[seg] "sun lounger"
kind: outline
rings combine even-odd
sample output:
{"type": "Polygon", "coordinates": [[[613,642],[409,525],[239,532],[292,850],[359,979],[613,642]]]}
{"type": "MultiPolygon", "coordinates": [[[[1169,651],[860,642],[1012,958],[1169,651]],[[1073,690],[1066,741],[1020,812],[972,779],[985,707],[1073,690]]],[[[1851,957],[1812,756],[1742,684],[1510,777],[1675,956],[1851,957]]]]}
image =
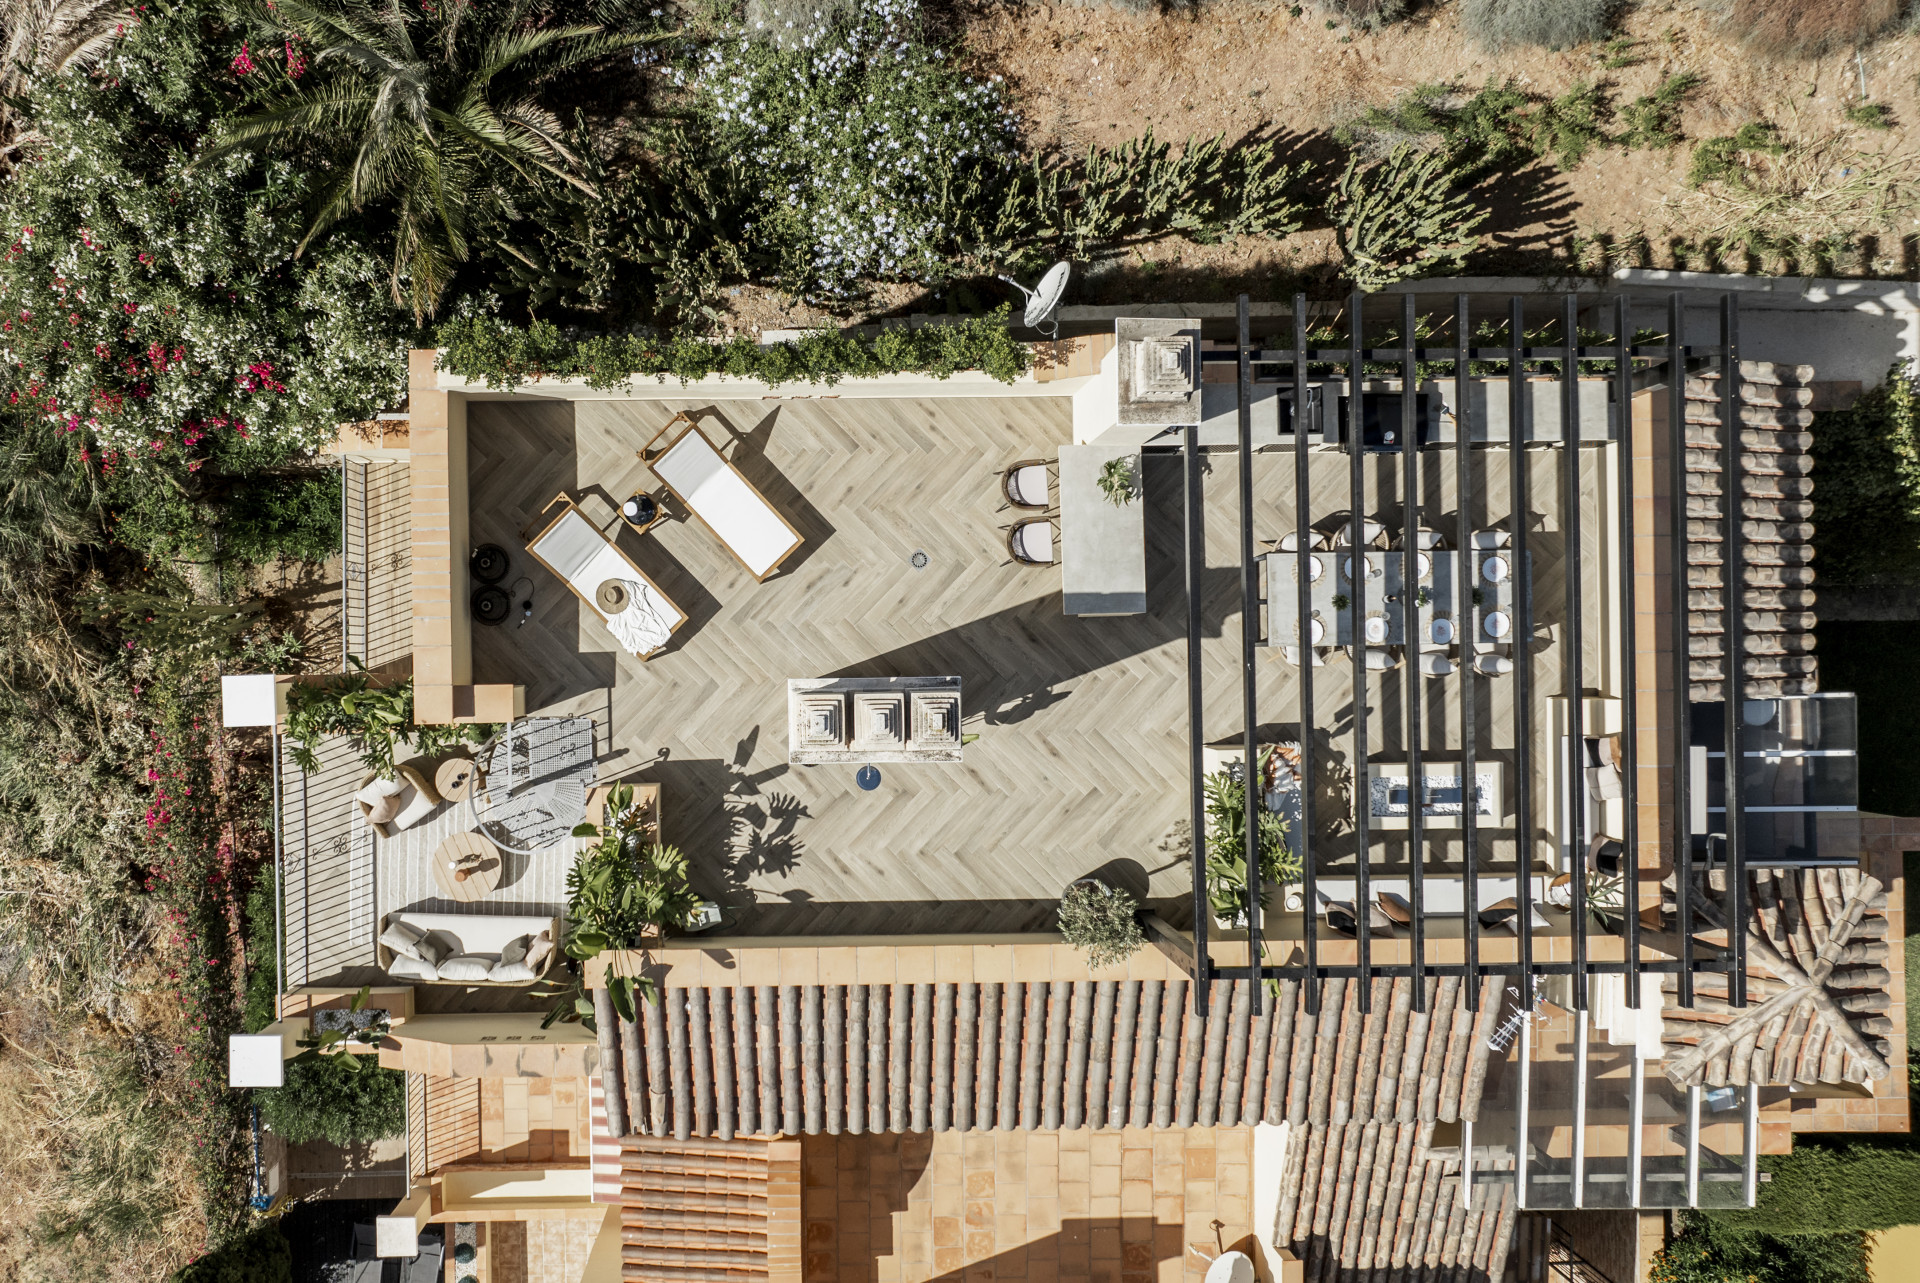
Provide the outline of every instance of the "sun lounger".
{"type": "Polygon", "coordinates": [[[720,452],[689,416],[678,414],[639,452],[641,458],[691,513],[707,526],[758,581],[765,581],[804,540],[720,452]]]}
{"type": "Polygon", "coordinates": [[[595,611],[626,650],[645,660],[658,652],[687,617],[655,584],[589,521],[569,497],[562,493],[542,511],[542,518],[559,506],[560,512],[527,540],[527,551],[595,611]],[[610,616],[596,597],[602,584],[612,580],[625,588],[626,607],[610,616]]]}

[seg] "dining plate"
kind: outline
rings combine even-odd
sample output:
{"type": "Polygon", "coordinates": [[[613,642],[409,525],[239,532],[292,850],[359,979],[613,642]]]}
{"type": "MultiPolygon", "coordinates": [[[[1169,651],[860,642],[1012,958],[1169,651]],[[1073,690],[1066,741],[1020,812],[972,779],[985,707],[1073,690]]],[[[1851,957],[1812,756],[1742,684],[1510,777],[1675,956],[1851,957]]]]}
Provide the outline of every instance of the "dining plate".
{"type": "Polygon", "coordinates": [[[1495,611],[1489,613],[1484,620],[1484,629],[1489,637],[1500,638],[1506,636],[1510,628],[1510,618],[1503,612],[1495,611]]]}
{"type": "Polygon", "coordinates": [[[1375,616],[1367,619],[1365,625],[1365,636],[1368,641],[1374,643],[1380,643],[1386,640],[1388,633],[1388,623],[1383,617],[1375,616]]]}
{"type": "Polygon", "coordinates": [[[1500,556],[1492,556],[1485,559],[1482,565],[1483,577],[1489,581],[1497,583],[1506,580],[1509,574],[1509,567],[1505,558],[1500,556]]]}
{"type": "Polygon", "coordinates": [[[1454,629],[1451,619],[1444,617],[1436,617],[1431,622],[1429,633],[1432,641],[1443,644],[1452,643],[1454,636],[1454,629]]]}

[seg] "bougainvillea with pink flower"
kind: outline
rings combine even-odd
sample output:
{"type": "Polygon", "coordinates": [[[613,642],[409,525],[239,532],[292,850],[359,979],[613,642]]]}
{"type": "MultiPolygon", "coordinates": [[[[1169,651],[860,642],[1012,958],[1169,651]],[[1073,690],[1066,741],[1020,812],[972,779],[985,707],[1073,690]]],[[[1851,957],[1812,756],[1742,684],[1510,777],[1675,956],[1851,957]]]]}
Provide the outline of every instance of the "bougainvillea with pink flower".
{"type": "Polygon", "coordinates": [[[298,45],[216,49],[193,28],[202,18],[190,10],[147,14],[126,31],[93,75],[70,73],[40,82],[32,112],[45,141],[0,196],[0,390],[85,448],[118,452],[132,468],[189,470],[226,458],[237,472],[308,450],[333,436],[335,425],[395,404],[403,383],[406,328],[384,293],[384,267],[358,237],[332,237],[296,256],[300,205],[314,176],[288,160],[238,154],[196,164],[213,123],[306,71],[298,45]]]}

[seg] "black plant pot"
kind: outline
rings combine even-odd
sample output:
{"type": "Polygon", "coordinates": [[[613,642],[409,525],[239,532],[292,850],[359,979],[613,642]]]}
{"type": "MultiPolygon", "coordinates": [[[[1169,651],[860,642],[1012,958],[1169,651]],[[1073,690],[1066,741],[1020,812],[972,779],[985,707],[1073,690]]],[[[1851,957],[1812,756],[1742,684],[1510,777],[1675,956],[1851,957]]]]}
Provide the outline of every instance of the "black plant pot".
{"type": "Polygon", "coordinates": [[[476,622],[488,626],[497,626],[505,622],[512,612],[512,602],[508,594],[496,586],[489,585],[480,588],[473,593],[471,600],[471,611],[476,622]]]}
{"type": "Polygon", "coordinates": [[[508,572],[510,560],[506,551],[497,545],[487,544],[475,549],[470,559],[470,572],[479,583],[488,585],[495,584],[502,580],[508,572]]]}

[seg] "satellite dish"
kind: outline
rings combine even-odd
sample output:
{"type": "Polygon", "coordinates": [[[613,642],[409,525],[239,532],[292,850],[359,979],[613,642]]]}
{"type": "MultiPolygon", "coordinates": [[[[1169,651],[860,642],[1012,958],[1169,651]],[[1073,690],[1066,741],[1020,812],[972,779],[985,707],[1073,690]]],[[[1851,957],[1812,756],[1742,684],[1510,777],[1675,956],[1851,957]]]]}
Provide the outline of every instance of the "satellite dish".
{"type": "Polygon", "coordinates": [[[1027,300],[1022,323],[1028,328],[1049,331],[1049,337],[1058,340],[1057,314],[1070,274],[1070,264],[1064,261],[1055,264],[1048,269],[1034,289],[1029,290],[1008,276],[1002,275],[1000,279],[1020,290],[1027,300]]]}

